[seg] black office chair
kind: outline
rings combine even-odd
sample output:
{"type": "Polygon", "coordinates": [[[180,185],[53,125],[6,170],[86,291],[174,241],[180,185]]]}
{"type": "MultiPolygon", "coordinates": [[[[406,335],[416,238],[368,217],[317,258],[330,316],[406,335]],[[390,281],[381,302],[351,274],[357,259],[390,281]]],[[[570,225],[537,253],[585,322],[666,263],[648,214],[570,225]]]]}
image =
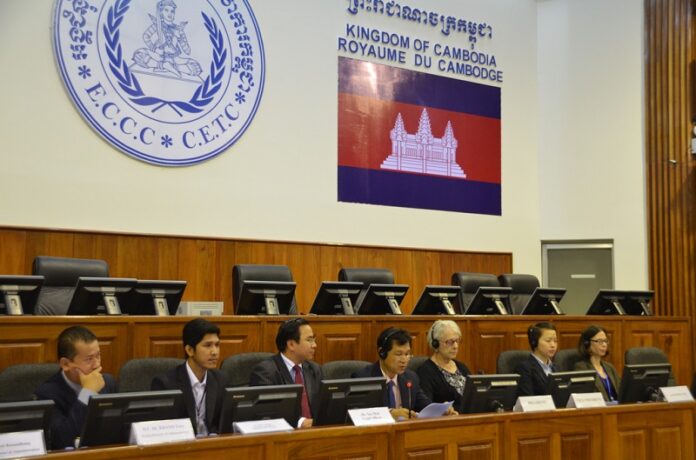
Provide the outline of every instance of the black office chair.
{"type": "Polygon", "coordinates": [[[184,363],[184,359],[178,358],[161,358],[136,358],[129,360],[122,365],[119,371],[118,391],[122,393],[129,392],[150,391],[152,380],[156,377],[164,374],[179,365],[184,363]]]}
{"type": "Polygon", "coordinates": [[[227,357],[223,361],[220,370],[227,376],[227,387],[239,387],[248,386],[250,381],[250,376],[253,369],[258,363],[273,356],[273,353],[267,352],[250,352],[246,353],[241,353],[227,357]]]}
{"type": "Polygon", "coordinates": [[[75,290],[75,286],[79,277],[109,277],[109,267],[106,261],[95,259],[84,259],[42,256],[38,256],[33,260],[32,275],[44,275],[44,282],[39,294],[34,311],[34,315],[66,315],[75,290]]]}
{"type": "Polygon", "coordinates": [[[516,366],[527,359],[531,352],[528,350],[508,350],[500,353],[497,359],[496,368],[496,372],[499,374],[510,374],[515,373],[516,366]]]}
{"type": "MultiPolygon", "coordinates": [[[[242,290],[243,281],[272,281],[293,282],[294,280],[291,272],[288,266],[282,265],[241,264],[233,266],[232,277],[232,284],[233,296],[235,307],[239,302],[242,290]]],[[[288,314],[292,315],[297,314],[297,309],[296,298],[293,294],[292,302],[288,314]]]]}
{"type": "Polygon", "coordinates": [[[372,364],[371,362],[358,360],[338,360],[329,362],[322,364],[322,375],[324,380],[342,379],[351,378],[352,374],[361,370],[372,364]]]}
{"type": "Polygon", "coordinates": [[[342,268],[338,274],[338,281],[357,282],[362,282],[364,286],[359,295],[355,303],[355,304],[360,306],[370,284],[395,284],[393,271],[388,269],[374,268],[342,268]]]}
{"type": "Polygon", "coordinates": [[[451,284],[455,286],[460,286],[462,292],[457,298],[457,302],[460,314],[463,314],[473,298],[479,287],[499,287],[500,285],[497,277],[493,274],[466,272],[456,272],[452,274],[451,284]]]}
{"type": "Polygon", "coordinates": [[[582,357],[575,348],[570,349],[562,349],[557,352],[555,356],[553,361],[554,365],[554,370],[557,372],[562,372],[573,371],[575,368],[575,364],[583,359],[582,357]]]}
{"type": "MultiPolygon", "coordinates": [[[[661,364],[671,364],[666,354],[661,349],[654,347],[633,347],[625,350],[624,363],[629,365],[632,364],[652,364],[656,363],[661,364]]],[[[672,370],[669,375],[668,386],[677,386],[672,370]]]]}
{"type": "Polygon", "coordinates": [[[36,399],[34,395],[35,389],[60,370],[60,366],[56,363],[38,363],[36,364],[21,364],[10,366],[3,370],[0,374],[0,402],[28,401],[36,399]]]}
{"type": "Polygon", "coordinates": [[[535,289],[541,286],[536,276],[528,274],[502,274],[498,276],[499,285],[505,287],[509,287],[513,290],[510,296],[510,303],[514,314],[520,314],[526,305],[535,289]]]}

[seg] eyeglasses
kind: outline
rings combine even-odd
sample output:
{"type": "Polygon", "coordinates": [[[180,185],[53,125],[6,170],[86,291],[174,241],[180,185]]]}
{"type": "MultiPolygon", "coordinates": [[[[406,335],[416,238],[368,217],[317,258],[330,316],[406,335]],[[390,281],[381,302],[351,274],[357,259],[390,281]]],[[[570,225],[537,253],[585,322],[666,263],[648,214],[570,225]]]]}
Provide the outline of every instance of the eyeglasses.
{"type": "Polygon", "coordinates": [[[449,339],[444,341],[444,344],[449,347],[453,347],[456,343],[457,345],[461,343],[461,338],[457,338],[453,339],[449,339]]]}
{"type": "Polygon", "coordinates": [[[610,343],[609,339],[591,339],[591,342],[596,343],[602,345],[607,345],[610,343]]]}

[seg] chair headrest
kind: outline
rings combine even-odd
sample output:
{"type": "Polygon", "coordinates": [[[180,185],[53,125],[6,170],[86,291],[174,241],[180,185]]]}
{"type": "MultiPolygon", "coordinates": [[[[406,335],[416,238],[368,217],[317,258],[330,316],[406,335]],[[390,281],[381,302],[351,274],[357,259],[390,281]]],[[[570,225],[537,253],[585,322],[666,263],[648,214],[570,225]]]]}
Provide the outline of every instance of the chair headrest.
{"type": "Polygon", "coordinates": [[[536,288],[540,286],[539,280],[536,276],[529,274],[500,274],[498,279],[501,286],[512,288],[512,292],[515,294],[532,294],[536,288]]]}
{"type": "Polygon", "coordinates": [[[394,276],[392,271],[387,269],[373,268],[344,268],[339,271],[338,278],[339,281],[361,282],[366,285],[373,284],[394,284],[394,276]]]}
{"type": "Polygon", "coordinates": [[[495,275],[483,273],[461,272],[456,272],[452,274],[452,285],[458,286],[462,287],[462,291],[468,294],[472,294],[476,292],[479,287],[496,287],[500,286],[498,279],[495,275]]]}
{"type": "Polygon", "coordinates": [[[33,260],[32,274],[45,276],[44,286],[73,286],[76,284],[78,277],[84,276],[95,277],[109,277],[109,268],[106,261],[97,259],[88,259],[68,258],[44,256],[38,256],[33,260]]]}

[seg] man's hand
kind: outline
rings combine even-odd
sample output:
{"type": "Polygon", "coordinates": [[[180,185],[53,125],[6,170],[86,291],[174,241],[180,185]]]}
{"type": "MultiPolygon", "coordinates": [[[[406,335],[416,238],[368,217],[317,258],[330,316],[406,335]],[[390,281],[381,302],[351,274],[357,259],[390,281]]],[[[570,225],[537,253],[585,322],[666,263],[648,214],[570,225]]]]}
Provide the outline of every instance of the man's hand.
{"type": "Polygon", "coordinates": [[[101,373],[102,367],[100,367],[87,374],[83,373],[78,367],[78,373],[82,387],[89,390],[99,393],[103,389],[105,385],[105,381],[101,373]]]}
{"type": "Polygon", "coordinates": [[[390,409],[390,413],[395,420],[405,419],[412,418],[417,418],[417,412],[408,410],[407,408],[396,408],[394,409],[390,409]]]}
{"type": "Polygon", "coordinates": [[[313,419],[311,418],[307,418],[303,420],[300,426],[300,429],[309,428],[313,426],[313,419]]]}
{"type": "Polygon", "coordinates": [[[447,416],[459,415],[459,413],[451,406],[450,405],[444,415],[447,416]]]}

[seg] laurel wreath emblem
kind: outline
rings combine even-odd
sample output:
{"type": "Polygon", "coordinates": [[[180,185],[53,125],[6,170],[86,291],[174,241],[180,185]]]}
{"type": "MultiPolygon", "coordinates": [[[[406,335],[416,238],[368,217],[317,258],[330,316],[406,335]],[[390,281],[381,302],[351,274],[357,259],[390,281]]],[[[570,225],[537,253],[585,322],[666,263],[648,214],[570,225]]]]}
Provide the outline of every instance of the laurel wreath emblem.
{"type": "Polygon", "coordinates": [[[212,101],[216,93],[220,90],[225,72],[225,63],[227,55],[222,33],[213,19],[201,12],[213,49],[213,56],[210,66],[210,73],[202,82],[188,101],[171,101],[149,96],[145,94],[136,77],[131,71],[123,57],[123,52],[120,40],[120,33],[119,29],[129,8],[131,0],[117,0],[115,4],[109,9],[106,22],[103,27],[106,40],[106,50],[109,61],[109,66],[121,89],[129,95],[132,102],[142,106],[149,106],[158,105],[151,111],[155,111],[165,106],[171,107],[177,114],[182,115],[179,109],[189,113],[199,113],[212,101]]]}

